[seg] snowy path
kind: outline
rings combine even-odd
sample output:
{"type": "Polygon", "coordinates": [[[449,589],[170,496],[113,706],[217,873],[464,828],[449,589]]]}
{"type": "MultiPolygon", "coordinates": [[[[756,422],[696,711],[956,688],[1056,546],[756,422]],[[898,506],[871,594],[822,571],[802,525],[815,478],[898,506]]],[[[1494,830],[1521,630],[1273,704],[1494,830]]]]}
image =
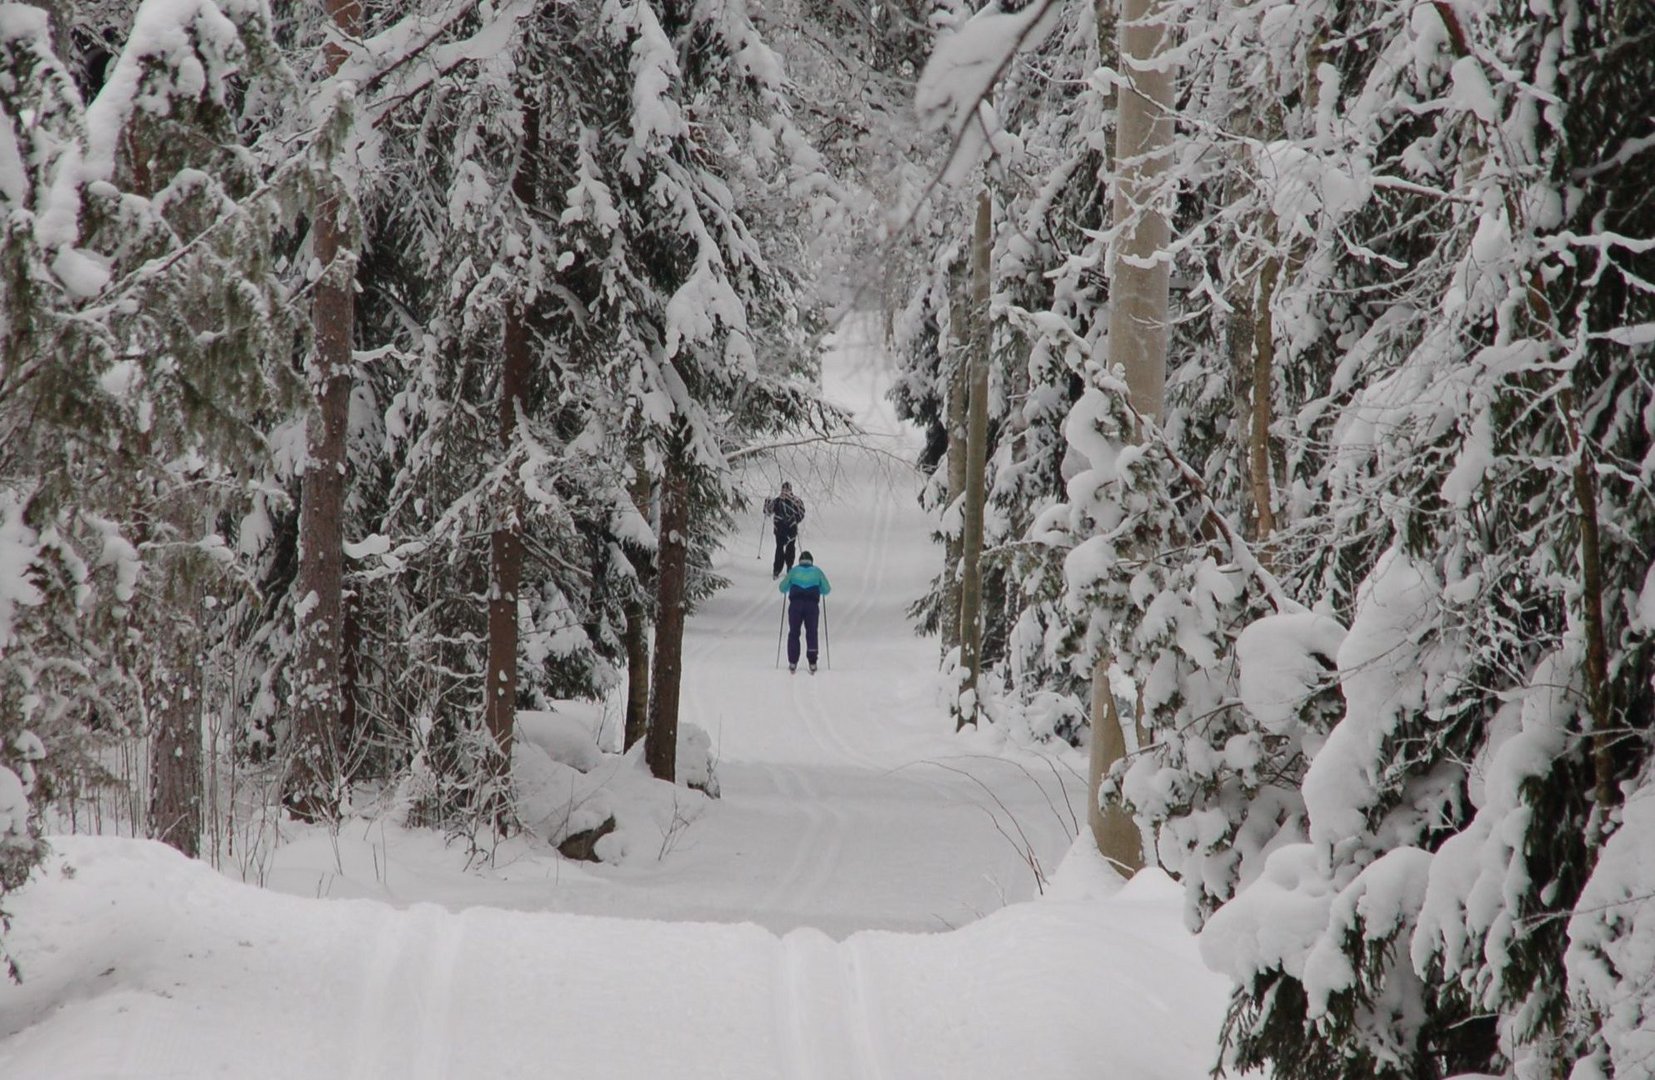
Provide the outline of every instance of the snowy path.
{"type": "Polygon", "coordinates": [[[1084,794],[1074,761],[1013,760],[975,750],[973,740],[957,738],[937,698],[936,643],[913,636],[904,609],[922,591],[928,571],[927,522],[914,503],[915,481],[875,455],[855,453],[838,460],[832,500],[814,498],[802,540],[835,587],[827,602],[826,661],[818,675],[790,674],[775,661],[784,603],[770,579],[770,554],[726,553],[718,566],[736,585],[707,603],[691,624],[684,690],[685,718],[707,729],[718,752],[722,802],[692,827],[684,842],[697,845],[693,869],[733,885],[723,904],[777,931],[811,925],[838,937],[859,928],[934,930],[955,926],[1037,892],[1031,858],[1049,874],[1074,834],[1084,794]]]}
{"type": "MultiPolygon", "coordinates": [[[[775,668],[780,596],[752,546],[725,551],[719,564],[734,586],[707,603],[688,627],[684,715],[710,732],[724,795],[684,829],[661,836],[662,855],[611,867],[581,868],[520,845],[489,866],[459,873],[456,852],[430,835],[376,825],[359,834],[302,837],[257,871],[273,888],[247,887],[152,843],[61,837],[44,876],[9,902],[18,928],[7,938],[29,979],[22,987],[0,986],[0,1076],[8,1080],[151,1077],[438,1077],[723,1078],[729,1080],[997,1080],[1017,1076],[1199,1080],[1207,1075],[1226,996],[1182,929],[1177,886],[1150,872],[1118,891],[1084,860],[1069,860],[1052,895],[1039,899],[1033,863],[1050,875],[1067,847],[1082,803],[1072,763],[1008,754],[979,735],[955,736],[936,694],[935,644],[912,637],[903,610],[923,586],[932,559],[911,476],[876,454],[800,458],[789,472],[812,505],[803,538],[835,585],[828,607],[832,666],[814,677],[775,668]]],[[[877,372],[844,365],[830,371],[830,389],[875,418],[877,372]]]]}

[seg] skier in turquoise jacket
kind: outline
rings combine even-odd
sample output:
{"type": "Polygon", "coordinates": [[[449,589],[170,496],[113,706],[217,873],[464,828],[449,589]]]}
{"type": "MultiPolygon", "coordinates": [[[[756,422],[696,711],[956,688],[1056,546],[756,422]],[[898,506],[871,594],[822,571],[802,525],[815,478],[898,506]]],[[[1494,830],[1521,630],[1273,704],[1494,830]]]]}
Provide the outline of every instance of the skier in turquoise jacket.
{"type": "Polygon", "coordinates": [[[805,652],[809,670],[813,675],[817,670],[818,648],[818,623],[821,599],[830,593],[831,587],[826,575],[816,566],[811,552],[805,551],[800,554],[798,562],[779,583],[778,590],[787,596],[788,624],[787,652],[790,672],[796,672],[800,656],[800,629],[805,631],[806,647],[805,652]]]}

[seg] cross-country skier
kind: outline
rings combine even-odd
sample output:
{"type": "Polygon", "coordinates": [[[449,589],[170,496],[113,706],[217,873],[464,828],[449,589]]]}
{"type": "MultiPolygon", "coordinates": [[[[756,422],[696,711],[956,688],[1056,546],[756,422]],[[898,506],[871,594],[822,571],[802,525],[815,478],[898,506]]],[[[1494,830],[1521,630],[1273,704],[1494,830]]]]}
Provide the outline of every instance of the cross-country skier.
{"type": "Polygon", "coordinates": [[[799,527],[806,514],[804,502],[792,491],[790,483],[782,482],[778,496],[764,501],[763,512],[772,519],[775,541],[775,553],[772,578],[779,578],[784,570],[791,571],[794,566],[794,557],[799,527]]]}
{"type": "Polygon", "coordinates": [[[779,584],[778,589],[787,596],[788,625],[787,652],[790,672],[795,672],[800,658],[800,630],[805,629],[806,657],[810,673],[817,672],[818,644],[818,622],[821,599],[830,593],[831,587],[826,575],[814,565],[812,553],[804,550],[799,557],[799,565],[793,568],[779,584]]]}

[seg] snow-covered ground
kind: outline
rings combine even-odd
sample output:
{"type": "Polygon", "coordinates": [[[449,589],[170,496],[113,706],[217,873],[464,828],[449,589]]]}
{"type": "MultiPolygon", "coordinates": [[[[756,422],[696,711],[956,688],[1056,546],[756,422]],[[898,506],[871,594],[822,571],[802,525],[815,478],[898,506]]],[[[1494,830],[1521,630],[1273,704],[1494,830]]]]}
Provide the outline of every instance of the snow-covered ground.
{"type": "Polygon", "coordinates": [[[831,579],[828,662],[815,677],[775,665],[781,600],[757,551],[758,520],[721,555],[719,568],[735,582],[691,619],[685,650],[684,718],[712,736],[722,797],[629,842],[634,850],[620,866],[572,864],[516,838],[475,859],[435,836],[378,820],[294,833],[272,856],[242,868],[258,889],[145,842],[60,836],[43,875],[9,902],[16,924],[9,940],[27,981],[0,989],[0,1077],[634,1077],[809,1078],[1204,1077],[1211,1066],[1227,988],[1202,965],[1181,921],[1179,889],[1155,871],[1121,887],[1071,840],[1084,816],[1080,757],[1017,751],[980,734],[954,735],[939,696],[934,642],[914,638],[903,615],[934,563],[905,438],[888,415],[878,351],[849,341],[830,358],[826,389],[882,435],[872,451],[801,450],[750,475],[755,494],[787,476],[810,504],[802,540],[831,579]]]}

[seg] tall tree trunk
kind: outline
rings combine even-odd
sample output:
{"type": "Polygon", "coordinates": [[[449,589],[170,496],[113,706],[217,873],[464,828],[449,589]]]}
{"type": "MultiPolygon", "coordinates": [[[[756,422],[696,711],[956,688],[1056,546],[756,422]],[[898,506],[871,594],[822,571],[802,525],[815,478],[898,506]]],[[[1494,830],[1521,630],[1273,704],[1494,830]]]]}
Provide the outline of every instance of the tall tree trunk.
{"type": "MultiPolygon", "coordinates": [[[[344,215],[348,204],[336,191],[328,193],[316,208],[312,228],[313,253],[324,272],[315,287],[312,312],[315,342],[306,375],[318,405],[310,418],[300,511],[300,562],[296,584],[297,616],[290,762],[283,784],[283,804],[299,819],[313,822],[336,815],[338,799],[337,727],[342,709],[341,682],[344,500],[346,487],[346,452],[354,322],[354,253],[350,251],[344,215]]],[[[359,0],[324,0],[331,19],[346,38],[361,35],[362,11],[359,0]]],[[[335,74],[344,60],[344,50],[331,42],[325,49],[327,73],[335,74]]]]}
{"type": "MultiPolygon", "coordinates": [[[[149,820],[153,836],[191,858],[199,858],[203,831],[204,772],[200,704],[201,671],[198,651],[187,647],[197,639],[182,628],[178,636],[187,648],[174,650],[150,691],[157,723],[151,749],[149,820]]],[[[181,607],[169,610],[184,618],[201,616],[201,611],[181,607]]]]}
{"type": "MultiPolygon", "coordinates": [[[[1254,330],[1252,335],[1253,353],[1248,464],[1256,524],[1255,539],[1265,542],[1276,529],[1273,506],[1272,473],[1269,445],[1272,414],[1274,342],[1271,306],[1281,264],[1275,255],[1268,255],[1260,266],[1253,304],[1254,330]]],[[[1257,555],[1265,566],[1270,566],[1269,550],[1261,544],[1257,555]]],[[[1266,231],[1267,239],[1273,240],[1274,229],[1266,231]]]]}
{"type": "MultiPolygon", "coordinates": [[[[1572,474],[1578,517],[1578,546],[1581,581],[1582,620],[1586,636],[1585,671],[1586,704],[1590,719],[1595,804],[1587,841],[1595,848],[1603,842],[1609,823],[1608,816],[1620,802],[1613,746],[1615,737],[1611,729],[1610,679],[1608,669],[1608,638],[1603,610],[1603,563],[1595,464],[1580,425],[1572,388],[1565,388],[1559,398],[1567,441],[1574,460],[1572,474]]],[[[1531,290],[1531,306],[1539,306],[1534,297],[1544,298],[1537,275],[1531,290]]]]}
{"type": "MultiPolygon", "coordinates": [[[[522,492],[514,489],[503,520],[495,527],[491,540],[491,583],[488,608],[488,647],[485,688],[485,724],[499,753],[497,764],[503,770],[510,767],[518,690],[519,599],[524,553],[522,526],[524,503],[522,492]]],[[[531,341],[527,313],[520,299],[513,297],[506,306],[503,340],[503,353],[497,423],[501,456],[510,457],[515,440],[515,429],[532,368],[531,341]]],[[[528,88],[519,91],[523,106],[523,139],[513,180],[513,193],[525,215],[535,206],[539,133],[539,108],[527,99],[528,88]]]]}
{"type": "Polygon", "coordinates": [[[687,581],[687,538],[690,493],[689,474],[682,447],[669,450],[662,479],[657,566],[658,603],[645,755],[652,776],[669,781],[675,780],[676,752],[687,581]]]}
{"type": "MultiPolygon", "coordinates": [[[[1129,83],[1118,91],[1113,215],[1118,234],[1110,265],[1109,356],[1124,367],[1132,406],[1150,423],[1159,419],[1163,408],[1168,336],[1170,222],[1158,190],[1171,153],[1173,72],[1170,65],[1156,63],[1170,43],[1171,29],[1162,12],[1160,0],[1121,0],[1117,26],[1119,66],[1129,83]]],[[[1128,814],[1115,802],[1105,809],[1100,800],[1101,778],[1126,756],[1125,737],[1107,676],[1110,659],[1101,655],[1094,669],[1091,720],[1093,739],[1089,775],[1089,823],[1101,853],[1123,869],[1134,870],[1144,862],[1141,835],[1128,814]]],[[[1107,25],[1107,11],[1099,0],[1099,26],[1107,25]]]]}
{"type": "MultiPolygon", "coordinates": [[[[628,602],[625,607],[626,621],[624,640],[627,659],[628,685],[624,730],[624,748],[629,749],[645,736],[648,725],[650,678],[649,623],[647,607],[640,598],[628,602]]],[[[640,460],[636,465],[630,495],[639,512],[648,515],[652,483],[640,460]]]]}
{"type": "MultiPolygon", "coordinates": [[[[952,310],[949,352],[953,368],[949,378],[945,414],[947,436],[948,504],[963,506],[968,471],[967,430],[967,404],[969,377],[970,319],[966,276],[960,273],[951,297],[952,310]]],[[[962,531],[954,530],[948,534],[945,543],[945,573],[940,621],[942,648],[945,656],[960,646],[960,570],[962,548],[962,531]]]]}
{"type": "Polygon", "coordinates": [[[1119,64],[1129,83],[1119,90],[1117,107],[1116,182],[1113,193],[1113,220],[1119,234],[1110,262],[1109,354],[1111,362],[1124,365],[1132,406],[1148,420],[1158,420],[1163,408],[1169,328],[1168,315],[1170,272],[1170,222],[1158,190],[1171,156],[1173,74],[1170,66],[1156,67],[1155,60],[1170,43],[1171,30],[1161,9],[1161,0],[1121,0],[1118,33],[1119,64]]]}
{"type": "Polygon", "coordinates": [[[968,402],[967,457],[962,522],[960,606],[961,665],[966,673],[966,683],[956,707],[958,729],[978,722],[983,629],[981,557],[984,539],[990,336],[989,306],[992,203],[986,187],[979,195],[972,244],[968,402]]]}

